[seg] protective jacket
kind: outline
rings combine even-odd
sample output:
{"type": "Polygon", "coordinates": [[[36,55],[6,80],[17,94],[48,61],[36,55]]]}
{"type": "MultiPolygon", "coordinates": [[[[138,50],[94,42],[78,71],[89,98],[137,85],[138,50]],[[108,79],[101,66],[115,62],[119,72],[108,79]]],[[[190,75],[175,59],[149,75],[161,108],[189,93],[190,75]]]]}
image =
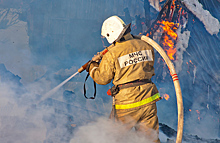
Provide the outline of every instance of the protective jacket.
{"type": "MultiPolygon", "coordinates": [[[[103,56],[102,60],[99,65],[95,63],[91,63],[89,70],[90,75],[97,84],[105,85],[111,82],[115,85],[120,85],[125,83],[132,82],[138,80],[150,79],[155,74],[153,64],[154,66],[154,51],[152,46],[143,41],[139,39],[134,39],[132,35],[129,33],[123,37],[123,41],[116,42],[114,47],[113,47],[103,56]]],[[[123,109],[128,110],[136,109],[140,107],[154,103],[161,99],[157,89],[154,83],[150,82],[143,85],[138,86],[134,87],[125,88],[119,91],[119,92],[115,97],[115,109],[123,109]]]]}

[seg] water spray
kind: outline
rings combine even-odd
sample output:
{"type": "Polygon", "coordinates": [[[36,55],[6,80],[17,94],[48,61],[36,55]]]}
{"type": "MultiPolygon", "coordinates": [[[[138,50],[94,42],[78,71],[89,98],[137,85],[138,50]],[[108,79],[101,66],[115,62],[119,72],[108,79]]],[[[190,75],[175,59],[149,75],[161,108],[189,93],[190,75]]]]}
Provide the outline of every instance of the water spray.
{"type": "MultiPolygon", "coordinates": [[[[66,83],[79,73],[83,72],[86,68],[90,61],[88,61],[88,62],[83,65],[83,66],[78,69],[78,71],[65,80],[57,86],[42,96],[41,100],[40,100],[36,103],[38,104],[48,98],[52,95],[60,88],[66,83]]],[[[95,61],[101,59],[105,53],[107,53],[110,48],[114,46],[112,45],[108,46],[110,47],[105,47],[107,48],[102,51],[97,53],[97,55],[92,58],[92,61],[95,61]]]]}
{"type": "Polygon", "coordinates": [[[45,94],[43,96],[39,102],[38,100],[38,103],[36,104],[38,104],[52,95],[61,87],[75,76],[80,72],[77,72],[75,73],[61,83],[57,86],[45,94]]]}

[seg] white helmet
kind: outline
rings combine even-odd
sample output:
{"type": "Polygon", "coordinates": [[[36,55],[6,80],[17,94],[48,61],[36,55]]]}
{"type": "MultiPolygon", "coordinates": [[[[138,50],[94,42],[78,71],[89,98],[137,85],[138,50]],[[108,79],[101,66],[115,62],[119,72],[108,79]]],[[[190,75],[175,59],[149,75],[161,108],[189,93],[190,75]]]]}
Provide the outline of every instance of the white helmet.
{"type": "Polygon", "coordinates": [[[121,39],[128,27],[130,27],[130,23],[129,25],[125,25],[124,21],[120,18],[117,16],[112,16],[110,17],[104,21],[102,27],[101,31],[101,35],[105,37],[110,44],[113,43],[113,42],[121,39]]]}

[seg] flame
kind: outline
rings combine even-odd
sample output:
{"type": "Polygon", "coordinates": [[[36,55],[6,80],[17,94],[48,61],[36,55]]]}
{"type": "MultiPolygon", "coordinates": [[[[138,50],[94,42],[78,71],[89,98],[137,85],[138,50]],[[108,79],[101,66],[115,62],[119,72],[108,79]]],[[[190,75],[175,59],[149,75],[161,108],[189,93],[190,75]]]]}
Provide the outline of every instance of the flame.
{"type": "Polygon", "coordinates": [[[198,117],[199,122],[201,118],[200,115],[200,111],[198,110],[196,110],[198,117]]]}
{"type": "Polygon", "coordinates": [[[175,43],[173,43],[177,40],[178,36],[176,32],[174,31],[179,27],[179,23],[176,23],[162,20],[162,21],[158,22],[162,25],[159,26],[163,29],[163,34],[164,34],[162,39],[164,40],[162,41],[161,41],[165,51],[167,52],[168,57],[172,60],[174,60],[174,56],[176,53],[175,43]]]}
{"type": "Polygon", "coordinates": [[[71,124],[72,127],[76,127],[76,124],[71,124]]]}
{"type": "Polygon", "coordinates": [[[169,100],[170,96],[168,94],[164,94],[163,97],[167,100],[169,100]]]}
{"type": "Polygon", "coordinates": [[[195,75],[196,69],[196,67],[190,59],[188,63],[187,61],[186,63],[188,66],[188,71],[186,71],[190,74],[189,70],[191,69],[189,68],[193,66],[194,68],[193,72],[195,75]]]}

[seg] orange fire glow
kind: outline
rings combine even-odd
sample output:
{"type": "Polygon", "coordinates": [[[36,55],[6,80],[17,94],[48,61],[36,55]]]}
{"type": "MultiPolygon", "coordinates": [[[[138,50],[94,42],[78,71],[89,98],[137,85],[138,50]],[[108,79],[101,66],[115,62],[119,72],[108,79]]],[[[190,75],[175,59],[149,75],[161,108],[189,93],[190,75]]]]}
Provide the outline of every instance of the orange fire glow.
{"type": "Polygon", "coordinates": [[[169,100],[170,96],[168,94],[164,94],[164,96],[163,97],[167,100],[169,100]]]}
{"type": "Polygon", "coordinates": [[[164,49],[167,53],[168,57],[172,60],[174,60],[174,56],[176,52],[175,44],[174,41],[176,41],[178,37],[177,33],[174,31],[179,27],[179,23],[176,23],[162,20],[162,21],[158,23],[161,23],[160,27],[162,28],[164,33],[163,38],[162,44],[164,48],[164,49]]]}
{"type": "Polygon", "coordinates": [[[196,110],[198,117],[199,122],[201,118],[200,115],[200,111],[198,110],[196,110]]]}
{"type": "Polygon", "coordinates": [[[76,124],[71,124],[72,127],[76,127],[76,124]]]}

